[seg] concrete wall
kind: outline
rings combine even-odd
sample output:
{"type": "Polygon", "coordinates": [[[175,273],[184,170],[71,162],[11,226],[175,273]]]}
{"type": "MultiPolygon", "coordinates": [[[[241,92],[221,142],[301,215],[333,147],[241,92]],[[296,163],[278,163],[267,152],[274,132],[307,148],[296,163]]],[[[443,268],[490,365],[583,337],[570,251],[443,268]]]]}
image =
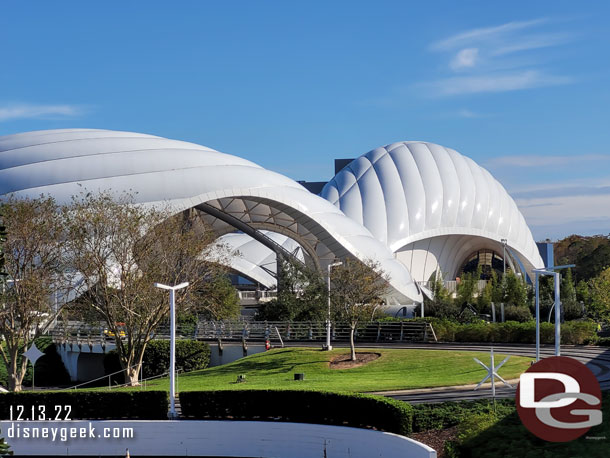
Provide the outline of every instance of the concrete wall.
{"type": "Polygon", "coordinates": [[[425,445],[405,437],[389,433],[346,427],[308,424],[268,422],[220,421],[90,421],[40,422],[12,422],[2,421],[1,425],[2,433],[16,455],[23,456],[85,455],[94,456],[125,456],[126,449],[134,456],[148,455],[153,456],[281,457],[305,458],[436,458],[436,452],[425,445]],[[61,442],[60,431],[55,441],[50,438],[16,438],[17,430],[23,435],[23,428],[36,426],[42,428],[84,428],[89,431],[90,424],[95,428],[94,435],[102,435],[105,427],[112,433],[127,427],[133,428],[133,439],[116,439],[99,437],[87,438],[70,438],[61,442]]]}
{"type": "Polygon", "coordinates": [[[265,348],[264,344],[247,344],[247,355],[244,354],[243,348],[241,343],[227,342],[223,342],[223,348],[222,355],[219,351],[217,342],[209,342],[211,353],[209,366],[212,367],[229,363],[244,357],[245,356],[254,354],[264,352],[265,348]]]}
{"type": "MultiPolygon", "coordinates": [[[[108,342],[105,349],[98,345],[90,347],[87,344],[81,345],[58,344],[56,348],[73,382],[79,381],[83,382],[98,378],[104,375],[104,370],[103,361],[105,356],[104,352],[109,352],[115,348],[114,343],[108,342]]],[[[241,343],[231,342],[224,342],[222,355],[219,351],[217,342],[208,342],[211,350],[210,367],[226,364],[232,362],[245,356],[243,350],[241,343]]],[[[264,344],[249,344],[247,346],[247,356],[265,351],[264,344]]]]}

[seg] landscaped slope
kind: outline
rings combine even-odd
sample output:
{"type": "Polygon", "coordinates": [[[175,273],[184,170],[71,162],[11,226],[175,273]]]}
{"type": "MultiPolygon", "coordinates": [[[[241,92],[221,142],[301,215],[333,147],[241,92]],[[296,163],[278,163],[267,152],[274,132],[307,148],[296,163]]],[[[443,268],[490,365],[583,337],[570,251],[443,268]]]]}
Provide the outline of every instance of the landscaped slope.
{"type": "MultiPolygon", "coordinates": [[[[229,364],[181,375],[178,379],[178,391],[248,389],[304,389],[350,391],[358,392],[392,390],[459,385],[477,383],[485,376],[485,370],[472,359],[475,357],[488,364],[490,354],[464,351],[385,349],[358,349],[359,352],[377,352],[380,357],[361,366],[347,369],[334,369],[330,367],[330,360],[349,351],[343,348],[327,352],[315,349],[285,348],[252,355],[229,364]],[[294,381],[294,373],[305,373],[305,381],[294,381]],[[237,384],[238,375],[245,375],[245,382],[237,384]]],[[[510,360],[498,371],[504,379],[516,378],[529,367],[531,358],[511,356],[510,360]]],[[[160,389],[169,387],[167,379],[147,382],[147,389],[160,389]]],[[[496,354],[497,365],[506,355],[496,354]]]]}

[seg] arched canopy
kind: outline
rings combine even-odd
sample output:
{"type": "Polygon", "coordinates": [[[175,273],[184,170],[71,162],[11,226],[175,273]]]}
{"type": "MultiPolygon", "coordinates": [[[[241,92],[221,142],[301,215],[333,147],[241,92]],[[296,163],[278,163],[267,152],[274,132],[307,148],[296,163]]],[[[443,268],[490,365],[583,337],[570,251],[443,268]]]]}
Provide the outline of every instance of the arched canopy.
{"type": "MultiPolygon", "coordinates": [[[[421,142],[399,142],[374,149],[353,161],[343,169],[323,188],[321,195],[339,208],[349,217],[368,228],[377,239],[387,244],[393,252],[403,252],[411,246],[423,244],[438,237],[446,237],[446,243],[452,243],[456,240],[467,244],[485,243],[497,247],[506,238],[508,247],[517,253],[527,270],[544,266],[529,229],[514,201],[499,182],[493,178],[489,172],[455,150],[431,143],[421,142]],[[456,235],[465,236],[457,240],[456,235]]],[[[412,271],[416,280],[425,280],[417,275],[412,271]]]]}
{"type": "MultiPolygon", "coordinates": [[[[195,144],[136,133],[88,129],[67,129],[61,130],[32,132],[0,137],[0,195],[11,193],[17,195],[35,197],[46,193],[65,203],[84,189],[91,192],[110,190],[114,192],[131,191],[137,203],[151,205],[166,204],[176,213],[205,203],[258,229],[271,230],[288,236],[316,255],[322,267],[337,258],[352,257],[377,261],[388,275],[396,297],[403,301],[421,301],[421,294],[406,268],[395,259],[391,251],[362,225],[346,216],[342,211],[324,199],[312,194],[296,182],[282,175],[265,169],[247,160],[195,144]]],[[[235,230],[224,220],[207,214],[206,218],[219,235],[235,230]]]]}
{"type": "MultiPolygon", "coordinates": [[[[272,289],[277,286],[277,260],[276,253],[271,249],[246,234],[239,232],[234,232],[223,235],[219,238],[218,243],[223,245],[235,254],[228,259],[230,267],[244,276],[262,285],[267,288],[272,289]]],[[[305,254],[302,247],[292,239],[284,235],[269,231],[262,231],[266,236],[272,239],[283,247],[287,251],[293,254],[295,258],[303,262],[305,261],[305,254]]]]}

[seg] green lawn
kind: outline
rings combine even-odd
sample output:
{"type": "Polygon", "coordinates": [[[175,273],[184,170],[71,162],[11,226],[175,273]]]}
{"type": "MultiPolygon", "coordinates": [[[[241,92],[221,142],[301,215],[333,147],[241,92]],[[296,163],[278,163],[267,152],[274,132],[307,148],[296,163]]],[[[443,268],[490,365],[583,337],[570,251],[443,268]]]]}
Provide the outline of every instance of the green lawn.
{"type": "MultiPolygon", "coordinates": [[[[339,370],[329,369],[329,359],[335,355],[348,353],[348,349],[337,349],[330,352],[303,348],[285,348],[252,355],[229,364],[180,375],[176,391],[250,389],[301,389],[349,391],[359,392],[446,386],[477,383],[485,376],[485,370],[474,361],[473,356],[488,364],[490,354],[461,351],[387,349],[368,350],[382,354],[380,358],[361,367],[339,370]],[[305,373],[305,381],[294,381],[292,375],[297,372],[305,373]],[[239,374],[246,374],[246,383],[235,383],[239,374]]],[[[531,358],[511,356],[510,360],[498,372],[506,379],[516,378],[529,367],[531,358]]],[[[168,379],[161,379],[147,382],[146,389],[168,389],[168,379]]],[[[496,365],[506,355],[496,354],[496,365]]],[[[359,347],[358,352],[367,350],[359,347]]]]}

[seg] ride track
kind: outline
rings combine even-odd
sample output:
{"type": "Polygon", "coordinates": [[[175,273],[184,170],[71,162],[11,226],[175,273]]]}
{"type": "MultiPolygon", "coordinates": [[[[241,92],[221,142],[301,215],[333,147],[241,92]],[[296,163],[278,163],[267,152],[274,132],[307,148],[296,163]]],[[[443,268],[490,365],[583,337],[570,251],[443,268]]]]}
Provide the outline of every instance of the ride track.
{"type": "MultiPolygon", "coordinates": [[[[492,397],[490,383],[483,385],[479,390],[474,391],[475,385],[469,385],[407,390],[399,390],[374,392],[370,394],[377,394],[408,402],[412,404],[487,399],[492,397]]],[[[589,346],[562,345],[561,350],[561,356],[567,356],[575,359],[586,365],[596,375],[602,390],[610,390],[610,348],[589,346]]],[[[432,350],[468,351],[489,353],[491,348],[492,344],[444,343],[416,344],[376,343],[374,344],[363,344],[362,348],[386,348],[432,350]]],[[[494,352],[501,354],[530,357],[535,358],[535,345],[499,344],[493,344],[494,352]]],[[[514,388],[509,388],[500,382],[496,382],[496,398],[514,398],[518,380],[509,381],[514,388]]],[[[540,349],[541,359],[554,356],[554,345],[543,345],[540,349]]],[[[311,342],[292,342],[286,346],[294,347],[317,346],[311,342]]],[[[333,342],[333,347],[348,347],[345,343],[333,342]]]]}

